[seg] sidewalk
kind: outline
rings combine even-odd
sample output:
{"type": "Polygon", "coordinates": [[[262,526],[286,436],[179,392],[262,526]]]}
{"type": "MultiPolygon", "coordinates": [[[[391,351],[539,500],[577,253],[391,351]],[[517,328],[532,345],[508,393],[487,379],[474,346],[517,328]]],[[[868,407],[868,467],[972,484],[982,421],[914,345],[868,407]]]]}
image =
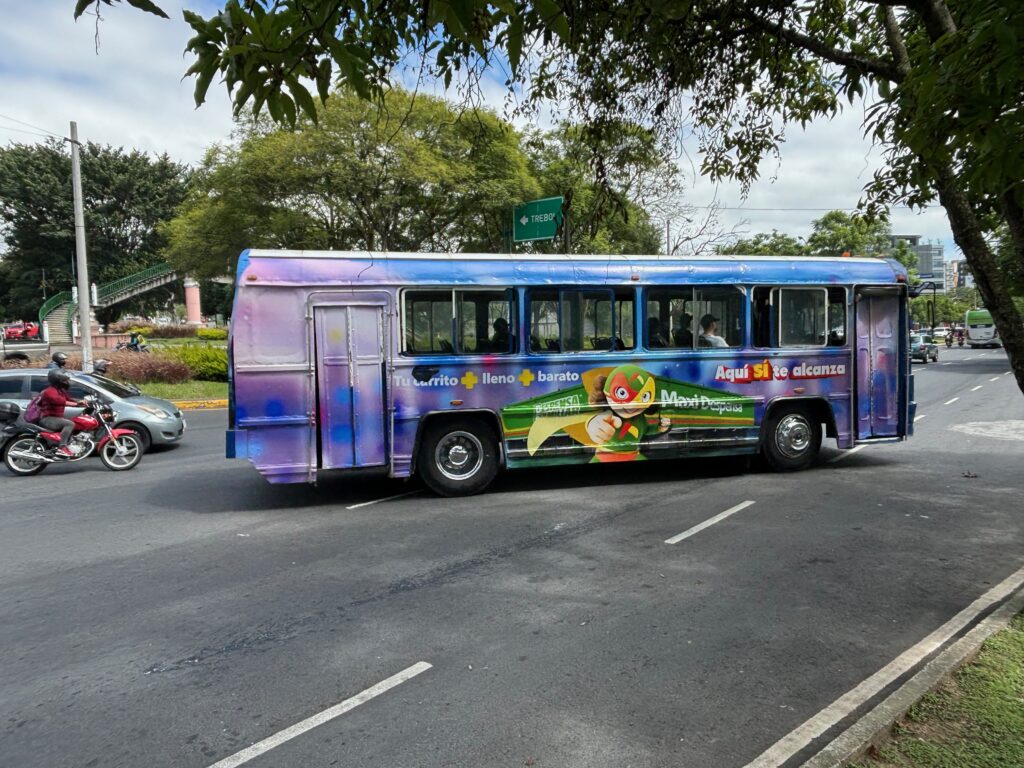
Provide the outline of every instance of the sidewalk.
{"type": "Polygon", "coordinates": [[[194,410],[225,409],[228,407],[228,399],[210,399],[208,400],[170,400],[171,403],[181,410],[194,410]]]}

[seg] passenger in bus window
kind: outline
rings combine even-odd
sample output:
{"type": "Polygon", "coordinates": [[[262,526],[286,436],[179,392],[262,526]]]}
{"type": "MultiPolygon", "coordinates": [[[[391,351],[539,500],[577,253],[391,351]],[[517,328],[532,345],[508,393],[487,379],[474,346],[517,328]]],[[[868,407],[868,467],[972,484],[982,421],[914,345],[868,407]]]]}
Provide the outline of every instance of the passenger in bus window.
{"type": "Polygon", "coordinates": [[[504,318],[500,317],[493,321],[493,325],[494,333],[490,340],[491,346],[491,350],[495,352],[509,352],[511,347],[508,321],[504,318]]]}
{"type": "Polygon", "coordinates": [[[718,323],[721,319],[709,313],[703,316],[700,321],[701,331],[699,342],[701,347],[728,347],[729,345],[724,338],[718,335],[718,323]]]}
{"type": "Polygon", "coordinates": [[[651,348],[664,348],[669,346],[663,330],[662,322],[656,317],[648,317],[648,346],[651,348]]]}
{"type": "Polygon", "coordinates": [[[685,313],[679,316],[678,325],[673,334],[673,339],[675,347],[688,348],[693,348],[692,317],[689,313],[685,313]]]}

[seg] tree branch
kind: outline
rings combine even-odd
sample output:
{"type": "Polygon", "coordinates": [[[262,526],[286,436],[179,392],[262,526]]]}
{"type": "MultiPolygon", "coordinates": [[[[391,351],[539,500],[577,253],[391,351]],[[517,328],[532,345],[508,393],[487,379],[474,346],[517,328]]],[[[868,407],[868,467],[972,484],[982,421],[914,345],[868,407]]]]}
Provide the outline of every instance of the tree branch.
{"type": "Polygon", "coordinates": [[[883,9],[884,23],[887,41],[893,56],[894,64],[902,79],[906,77],[910,70],[909,55],[904,42],[895,13],[891,6],[883,9]]]}
{"type": "Polygon", "coordinates": [[[809,52],[816,54],[833,63],[855,68],[863,72],[877,75],[897,83],[904,79],[896,63],[831,47],[812,37],[796,30],[787,28],[781,23],[772,21],[766,18],[752,15],[747,17],[781,40],[795,45],[809,52]]]}

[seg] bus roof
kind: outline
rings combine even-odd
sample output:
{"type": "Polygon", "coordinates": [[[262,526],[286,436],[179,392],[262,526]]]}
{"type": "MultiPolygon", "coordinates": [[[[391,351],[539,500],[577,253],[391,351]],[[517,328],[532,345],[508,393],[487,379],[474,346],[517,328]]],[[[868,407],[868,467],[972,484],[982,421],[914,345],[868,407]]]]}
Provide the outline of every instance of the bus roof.
{"type": "Polygon", "coordinates": [[[892,284],[906,281],[906,270],[894,260],[854,257],[707,256],[682,258],[658,256],[414,253],[351,251],[251,250],[244,251],[239,260],[237,276],[239,284],[314,285],[464,285],[469,286],[562,285],[585,284],[589,285],[731,283],[814,284],[892,284]]]}

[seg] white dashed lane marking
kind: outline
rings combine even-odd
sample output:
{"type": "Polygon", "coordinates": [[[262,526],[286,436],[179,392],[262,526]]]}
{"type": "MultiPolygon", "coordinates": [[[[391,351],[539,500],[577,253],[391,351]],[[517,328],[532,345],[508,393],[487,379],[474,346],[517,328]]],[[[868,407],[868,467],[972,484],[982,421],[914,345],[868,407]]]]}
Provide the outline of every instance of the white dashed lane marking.
{"type": "Polygon", "coordinates": [[[945,402],[944,405],[949,405],[959,400],[961,398],[957,397],[955,397],[945,402]]]}
{"type": "Polygon", "coordinates": [[[859,445],[836,456],[828,460],[828,463],[835,463],[844,459],[849,456],[858,452],[866,447],[865,445],[859,445]]]}
{"type": "Polygon", "coordinates": [[[418,490],[417,490],[407,492],[386,497],[355,504],[346,507],[347,510],[352,510],[379,503],[409,496],[421,492],[418,490]]]}
{"type": "Polygon", "coordinates": [[[210,766],[210,768],[235,768],[296,737],[345,713],[420,674],[432,668],[431,664],[422,661],[380,682],[356,695],[271,736],[210,766]]]}
{"type": "Polygon", "coordinates": [[[977,385],[971,389],[972,392],[980,389],[984,386],[982,385],[977,385]]]}
{"type": "Polygon", "coordinates": [[[679,534],[666,540],[665,544],[675,544],[701,531],[754,504],[754,500],[747,500],[695,526],[694,526],[679,534]]]}

